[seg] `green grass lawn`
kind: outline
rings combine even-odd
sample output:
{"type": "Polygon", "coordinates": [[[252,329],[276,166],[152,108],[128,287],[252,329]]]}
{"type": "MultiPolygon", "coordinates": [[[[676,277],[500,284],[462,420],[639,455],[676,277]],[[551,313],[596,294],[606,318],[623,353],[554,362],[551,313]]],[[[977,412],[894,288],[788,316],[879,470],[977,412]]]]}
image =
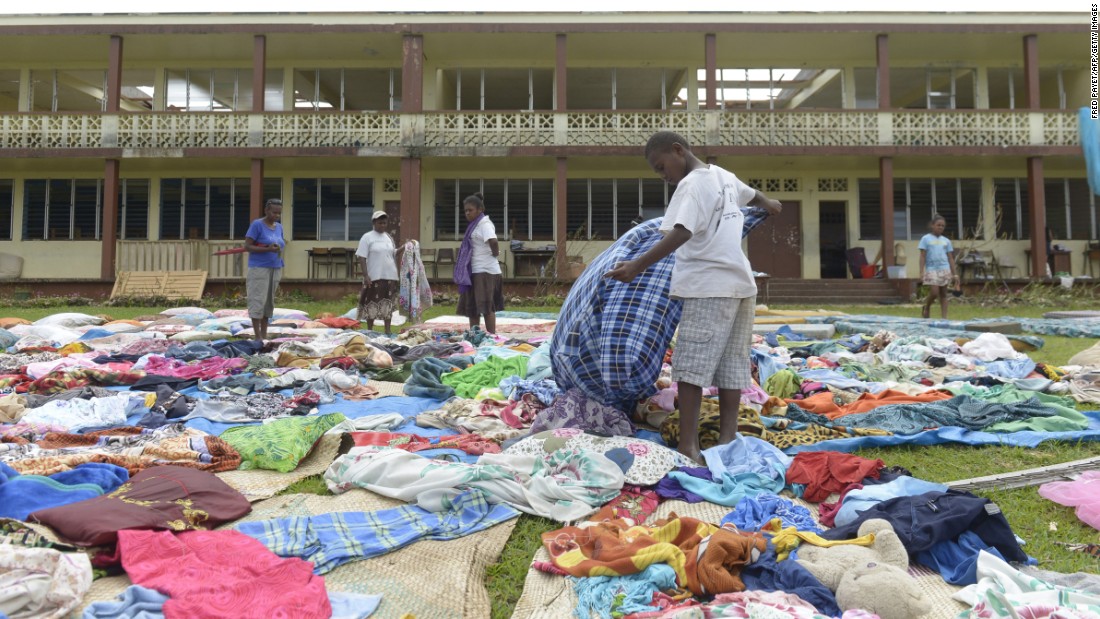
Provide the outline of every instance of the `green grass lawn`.
{"type": "MultiPolygon", "coordinates": [[[[904,446],[862,450],[857,455],[869,458],[881,458],[886,464],[903,466],[920,478],[943,482],[1014,471],[1100,456],[1100,442],[1065,443],[1047,442],[1034,449],[989,446],[979,447],[952,445],[918,447],[904,446]]],[[[1096,571],[1096,559],[1085,554],[1069,551],[1056,542],[1095,543],[1097,532],[1077,520],[1072,509],[1058,505],[1039,497],[1035,487],[1010,490],[977,492],[999,504],[1016,533],[1026,541],[1025,550],[1039,560],[1040,567],[1061,572],[1096,571]]],[[[540,543],[540,533],[558,528],[559,524],[546,519],[523,515],[519,520],[498,562],[489,568],[486,582],[492,602],[492,618],[509,618],[521,593],[528,566],[540,543]]],[[[948,318],[961,320],[1007,316],[1038,317],[1053,309],[1094,309],[1089,299],[1068,299],[1061,302],[1026,304],[1014,300],[1008,304],[992,300],[951,304],[948,318]]],[[[37,308],[8,307],[0,310],[5,314],[34,320],[56,312],[71,311],[125,318],[157,313],[164,307],[120,307],[92,306],[37,308]]],[[[1044,336],[1045,346],[1030,354],[1034,360],[1063,366],[1072,355],[1096,343],[1092,340],[1044,336]]],[[[867,305],[838,306],[823,308],[854,314],[879,314],[919,316],[919,305],[910,304],[897,306],[867,305]]],[[[313,315],[323,312],[342,314],[353,305],[351,298],[338,301],[321,302],[286,300],[278,305],[302,310],[313,315]]],[[[287,492],[328,493],[319,475],[295,483],[287,492]]],[[[438,305],[426,312],[426,318],[454,313],[454,305],[438,305]]],[[[508,309],[531,312],[558,311],[555,306],[521,306],[508,309]]],[[[774,306],[775,309],[820,309],[816,307],[774,306]]]]}

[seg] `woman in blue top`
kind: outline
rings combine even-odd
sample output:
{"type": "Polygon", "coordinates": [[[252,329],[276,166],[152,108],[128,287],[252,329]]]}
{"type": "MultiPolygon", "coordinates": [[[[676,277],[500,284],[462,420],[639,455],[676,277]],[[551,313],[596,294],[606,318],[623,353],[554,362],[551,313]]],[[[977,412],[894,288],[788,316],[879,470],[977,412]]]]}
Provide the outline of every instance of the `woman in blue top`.
{"type": "Polygon", "coordinates": [[[282,202],[278,199],[268,199],[264,206],[264,217],[253,221],[246,232],[245,249],[249,254],[246,287],[249,314],[257,341],[262,343],[267,337],[267,327],[274,310],[274,296],[281,277],[281,272],[284,265],[282,253],[286,243],[281,222],[282,202]]]}
{"type": "Polygon", "coordinates": [[[947,223],[942,215],[935,214],[929,225],[931,231],[922,238],[919,244],[920,256],[920,274],[922,282],[929,287],[929,295],[922,306],[922,318],[929,318],[931,305],[938,295],[940,301],[941,317],[947,320],[947,288],[955,277],[955,264],[952,244],[943,234],[947,223]]]}

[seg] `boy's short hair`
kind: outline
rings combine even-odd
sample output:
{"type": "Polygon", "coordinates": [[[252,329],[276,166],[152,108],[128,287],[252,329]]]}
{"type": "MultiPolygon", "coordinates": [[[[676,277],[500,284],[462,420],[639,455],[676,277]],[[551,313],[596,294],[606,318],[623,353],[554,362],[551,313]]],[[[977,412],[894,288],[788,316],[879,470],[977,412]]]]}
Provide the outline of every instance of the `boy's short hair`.
{"type": "Polygon", "coordinates": [[[681,135],[672,131],[661,131],[652,135],[646,143],[644,155],[648,157],[653,151],[666,152],[672,149],[673,144],[679,144],[686,150],[690,152],[691,148],[689,141],[681,135]]]}

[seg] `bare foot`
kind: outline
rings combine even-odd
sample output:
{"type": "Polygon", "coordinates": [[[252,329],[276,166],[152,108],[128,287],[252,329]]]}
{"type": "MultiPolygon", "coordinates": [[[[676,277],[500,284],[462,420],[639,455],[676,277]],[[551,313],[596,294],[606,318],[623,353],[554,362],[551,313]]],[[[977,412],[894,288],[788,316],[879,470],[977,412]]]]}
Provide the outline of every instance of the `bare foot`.
{"type": "Polygon", "coordinates": [[[724,445],[734,442],[738,437],[735,431],[734,433],[731,433],[731,436],[727,437],[724,435],[720,434],[718,444],[724,445]]]}
{"type": "Polygon", "coordinates": [[[683,455],[697,463],[702,463],[703,461],[699,448],[696,446],[687,446],[686,445],[678,447],[678,451],[683,455]]]}
{"type": "Polygon", "coordinates": [[[922,306],[922,318],[927,319],[930,317],[930,307],[928,306],[922,306]]]}

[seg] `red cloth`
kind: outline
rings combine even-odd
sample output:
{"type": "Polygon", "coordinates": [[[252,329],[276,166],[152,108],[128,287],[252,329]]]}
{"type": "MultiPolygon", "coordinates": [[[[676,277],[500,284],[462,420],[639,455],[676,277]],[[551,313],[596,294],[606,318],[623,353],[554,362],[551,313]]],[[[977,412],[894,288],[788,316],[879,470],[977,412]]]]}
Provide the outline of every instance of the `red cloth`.
{"type": "Polygon", "coordinates": [[[819,520],[822,525],[830,528],[835,526],[835,518],[841,507],[844,499],[849,492],[863,488],[863,484],[859,482],[850,484],[843,489],[837,502],[833,503],[820,503],[818,507],[819,511],[819,520]]]}
{"type": "Polygon", "coordinates": [[[331,328],[346,329],[359,329],[360,325],[360,321],[343,317],[325,317],[317,320],[317,321],[331,328]]]}
{"type": "Polygon", "coordinates": [[[323,578],[312,573],[312,563],[296,558],[280,558],[257,540],[234,530],[170,532],[162,531],[122,530],[118,534],[119,549],[124,569],[135,584],[155,589],[171,597],[163,606],[166,619],[220,619],[225,617],[266,619],[275,617],[328,619],[332,613],[323,578]]]}
{"type": "Polygon", "coordinates": [[[787,472],[786,480],[788,484],[802,484],[806,486],[803,497],[807,502],[822,502],[833,492],[841,492],[848,484],[859,482],[868,477],[878,479],[880,469],[886,466],[882,460],[870,460],[849,454],[832,451],[820,451],[816,452],[799,452],[794,458],[787,472]]]}

